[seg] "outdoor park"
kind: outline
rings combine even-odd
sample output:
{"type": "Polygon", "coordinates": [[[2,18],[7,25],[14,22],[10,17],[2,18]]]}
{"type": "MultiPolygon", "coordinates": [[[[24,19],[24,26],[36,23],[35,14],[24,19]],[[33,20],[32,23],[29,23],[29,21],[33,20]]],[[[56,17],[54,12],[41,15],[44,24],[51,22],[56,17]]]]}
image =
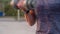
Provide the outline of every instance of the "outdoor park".
{"type": "Polygon", "coordinates": [[[21,10],[19,10],[12,8],[9,4],[10,0],[0,0],[0,34],[35,34],[36,27],[36,23],[34,26],[29,26],[26,21],[23,15],[24,15],[22,11],[21,13],[21,10]]]}

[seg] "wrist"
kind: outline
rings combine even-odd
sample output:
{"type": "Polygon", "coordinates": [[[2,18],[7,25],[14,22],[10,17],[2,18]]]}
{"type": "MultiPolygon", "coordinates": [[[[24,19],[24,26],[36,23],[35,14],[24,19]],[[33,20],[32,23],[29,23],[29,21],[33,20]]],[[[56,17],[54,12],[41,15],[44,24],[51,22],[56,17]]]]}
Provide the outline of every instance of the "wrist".
{"type": "Polygon", "coordinates": [[[28,14],[29,12],[29,10],[25,11],[24,10],[24,14],[28,14]]]}

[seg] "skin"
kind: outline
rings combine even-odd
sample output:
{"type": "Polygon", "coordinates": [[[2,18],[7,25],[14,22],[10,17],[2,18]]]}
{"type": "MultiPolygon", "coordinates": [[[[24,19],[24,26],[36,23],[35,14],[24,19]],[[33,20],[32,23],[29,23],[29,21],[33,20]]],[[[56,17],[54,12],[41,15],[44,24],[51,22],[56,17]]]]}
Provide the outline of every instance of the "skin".
{"type": "MultiPolygon", "coordinates": [[[[36,18],[35,13],[33,9],[29,10],[29,13],[25,13],[24,15],[27,22],[30,26],[33,26],[35,24],[36,18]]],[[[24,13],[26,11],[26,9],[27,8],[23,7],[25,3],[25,1],[23,0],[21,1],[19,1],[17,5],[17,7],[21,9],[21,11],[22,9],[24,13]]],[[[14,4],[13,0],[12,2],[11,0],[10,5],[13,6],[14,4]]]]}
{"type": "Polygon", "coordinates": [[[35,24],[36,18],[36,17],[33,10],[30,10],[28,14],[24,14],[25,17],[27,22],[30,26],[33,26],[35,24]]]}
{"type": "MultiPolygon", "coordinates": [[[[29,9],[29,13],[25,13],[24,16],[26,20],[29,25],[29,26],[33,26],[35,24],[36,18],[35,12],[32,8],[30,11],[29,9]]],[[[23,10],[24,13],[26,10],[25,8],[20,9],[23,10]]]]}

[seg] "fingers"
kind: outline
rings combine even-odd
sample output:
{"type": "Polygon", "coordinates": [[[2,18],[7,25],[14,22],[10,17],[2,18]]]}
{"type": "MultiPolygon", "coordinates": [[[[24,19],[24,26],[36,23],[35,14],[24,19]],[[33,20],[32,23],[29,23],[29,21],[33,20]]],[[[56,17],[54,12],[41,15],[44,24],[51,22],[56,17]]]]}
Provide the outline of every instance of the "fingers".
{"type": "Polygon", "coordinates": [[[18,7],[20,8],[24,7],[24,0],[20,0],[17,4],[18,7]]]}
{"type": "Polygon", "coordinates": [[[14,1],[12,0],[11,0],[10,5],[13,6],[14,5],[14,1]]]}

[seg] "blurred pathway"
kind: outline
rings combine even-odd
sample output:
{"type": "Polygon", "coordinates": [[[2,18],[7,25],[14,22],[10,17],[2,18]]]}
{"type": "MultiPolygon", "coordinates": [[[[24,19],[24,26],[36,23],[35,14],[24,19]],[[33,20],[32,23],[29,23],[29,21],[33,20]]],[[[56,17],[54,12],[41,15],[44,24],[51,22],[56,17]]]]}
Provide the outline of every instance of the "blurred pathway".
{"type": "MultiPolygon", "coordinates": [[[[1,21],[1,18],[0,20],[0,34],[35,34],[36,27],[36,23],[35,25],[31,27],[32,26],[28,26],[28,24],[24,21],[19,22],[21,21],[1,21]]],[[[6,19],[6,18],[5,17],[5,19],[6,19]]]]}

